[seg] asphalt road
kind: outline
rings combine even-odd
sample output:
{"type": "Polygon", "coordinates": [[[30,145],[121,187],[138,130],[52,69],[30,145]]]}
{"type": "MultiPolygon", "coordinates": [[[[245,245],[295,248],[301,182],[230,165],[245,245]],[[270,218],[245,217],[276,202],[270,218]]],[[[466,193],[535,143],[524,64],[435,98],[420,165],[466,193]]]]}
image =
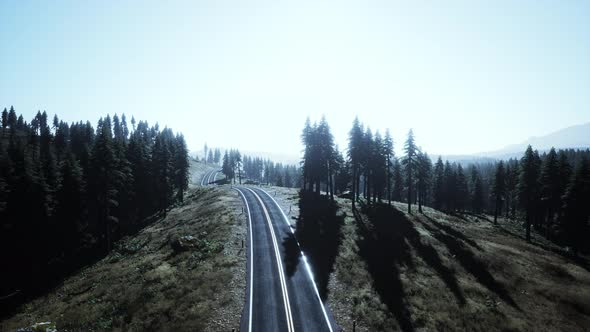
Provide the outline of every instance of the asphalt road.
{"type": "Polygon", "coordinates": [[[217,176],[217,174],[221,171],[217,170],[212,170],[206,172],[203,177],[200,184],[202,186],[206,186],[214,182],[217,176]]]}
{"type": "Polygon", "coordinates": [[[328,308],[321,302],[319,294],[313,280],[311,270],[298,246],[294,249],[289,248],[291,254],[287,256],[286,252],[288,248],[283,244],[289,239],[295,238],[291,227],[288,223],[288,219],[278,205],[268,193],[260,188],[237,186],[235,188],[240,194],[245,203],[249,218],[248,233],[248,263],[246,300],[241,322],[241,331],[339,331],[328,308]],[[294,259],[296,268],[288,273],[285,268],[288,264],[286,256],[290,260],[289,264],[293,265],[294,259]]]}

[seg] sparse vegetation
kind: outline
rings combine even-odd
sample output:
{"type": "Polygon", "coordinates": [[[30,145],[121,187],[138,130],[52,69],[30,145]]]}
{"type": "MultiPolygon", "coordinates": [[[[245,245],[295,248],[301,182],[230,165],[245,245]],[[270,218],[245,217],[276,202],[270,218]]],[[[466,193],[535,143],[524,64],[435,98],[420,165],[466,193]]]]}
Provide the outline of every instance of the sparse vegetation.
{"type": "Polygon", "coordinates": [[[158,330],[228,331],[238,326],[244,299],[245,279],[244,275],[245,258],[241,243],[246,231],[243,216],[239,216],[241,203],[233,193],[227,189],[198,188],[190,190],[184,202],[134,236],[126,237],[115,243],[113,251],[104,259],[83,269],[66,280],[52,292],[21,307],[17,314],[1,323],[0,330],[11,331],[45,321],[52,321],[59,330],[97,330],[101,331],[158,330]],[[184,236],[192,236],[194,243],[178,253],[173,248],[174,240],[184,236]]]}
{"type": "MultiPolygon", "coordinates": [[[[534,233],[532,244],[525,243],[521,225],[509,219],[498,217],[498,225],[493,225],[493,216],[464,214],[449,215],[427,207],[423,207],[424,214],[418,214],[415,206],[412,215],[408,214],[404,203],[394,202],[391,209],[386,204],[366,205],[362,202],[354,213],[348,199],[336,198],[334,216],[342,219],[332,274],[319,278],[329,280],[323,293],[340,326],[346,330],[351,330],[353,320],[357,320],[357,331],[437,330],[504,331],[557,330],[584,331],[590,322],[590,297],[584,290],[590,286],[590,270],[587,260],[573,259],[563,249],[534,233]]],[[[278,195],[284,206],[288,206],[296,191],[278,195]]],[[[322,249],[332,241],[323,237],[322,249]]],[[[314,260],[315,251],[309,249],[307,253],[314,260]]],[[[295,217],[303,211],[293,210],[295,217]]]]}

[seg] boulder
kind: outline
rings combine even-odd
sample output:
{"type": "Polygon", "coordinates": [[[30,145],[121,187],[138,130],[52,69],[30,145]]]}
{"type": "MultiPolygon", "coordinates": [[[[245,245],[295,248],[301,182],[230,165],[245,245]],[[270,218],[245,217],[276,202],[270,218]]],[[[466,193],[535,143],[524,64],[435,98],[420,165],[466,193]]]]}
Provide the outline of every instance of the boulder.
{"type": "Polygon", "coordinates": [[[196,237],[189,235],[179,237],[175,238],[171,241],[172,250],[173,249],[175,253],[179,253],[179,252],[191,250],[197,247],[198,243],[198,241],[196,237]]]}

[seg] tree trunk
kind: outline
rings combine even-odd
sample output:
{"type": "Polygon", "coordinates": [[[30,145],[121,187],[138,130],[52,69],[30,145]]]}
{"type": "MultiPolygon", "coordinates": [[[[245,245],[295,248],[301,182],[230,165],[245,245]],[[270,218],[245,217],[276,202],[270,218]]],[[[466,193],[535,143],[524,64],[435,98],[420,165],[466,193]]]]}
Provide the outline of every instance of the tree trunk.
{"type": "Polygon", "coordinates": [[[494,224],[497,225],[497,220],[499,209],[499,201],[497,197],[496,200],[495,206],[494,219],[494,224]]]}
{"type": "Polygon", "coordinates": [[[423,213],[422,207],[423,201],[423,196],[422,191],[421,189],[418,193],[418,199],[419,213],[423,213]]]}
{"type": "Polygon", "coordinates": [[[546,239],[549,239],[550,237],[550,227],[552,223],[553,215],[552,207],[550,206],[548,210],[548,213],[546,221],[546,230],[545,235],[546,239]]]}
{"type": "MultiPolygon", "coordinates": [[[[408,213],[411,214],[411,210],[412,194],[412,181],[411,168],[411,164],[409,164],[408,167],[409,170],[408,175],[408,213]]],[[[408,163],[411,163],[410,159],[409,161],[408,159],[408,163]]]]}
{"type": "Polygon", "coordinates": [[[391,181],[390,177],[391,177],[390,171],[391,163],[390,157],[388,154],[387,161],[387,191],[388,205],[391,206],[391,181]]]}
{"type": "Polygon", "coordinates": [[[352,178],[352,190],[351,195],[352,203],[352,207],[353,211],[355,209],[356,193],[356,169],[353,165],[352,168],[352,173],[353,171],[352,178]]]}
{"type": "Polygon", "coordinates": [[[530,243],[531,241],[531,237],[530,233],[531,233],[530,211],[527,210],[526,215],[526,241],[530,243]]]}

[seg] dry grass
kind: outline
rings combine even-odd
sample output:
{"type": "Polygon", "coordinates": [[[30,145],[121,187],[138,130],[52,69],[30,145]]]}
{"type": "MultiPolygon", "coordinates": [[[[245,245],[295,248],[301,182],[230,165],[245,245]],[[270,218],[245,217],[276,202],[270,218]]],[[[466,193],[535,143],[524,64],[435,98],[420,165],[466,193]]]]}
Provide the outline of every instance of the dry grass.
{"type": "Polygon", "coordinates": [[[146,330],[169,331],[187,330],[196,331],[209,331],[228,330],[238,327],[244,299],[245,275],[245,256],[240,244],[246,233],[245,223],[239,215],[241,203],[235,193],[223,188],[203,188],[190,191],[184,204],[171,210],[166,217],[145,228],[135,236],[123,239],[117,245],[117,249],[98,263],[83,269],[47,295],[22,306],[18,314],[0,323],[0,331],[11,331],[43,321],[57,322],[58,331],[141,331],[146,330]],[[170,244],[175,237],[190,235],[199,238],[197,248],[175,254],[170,244]]]}
{"type": "MultiPolygon", "coordinates": [[[[519,237],[518,227],[503,220],[500,226],[495,226],[485,217],[451,216],[426,207],[423,216],[415,211],[413,215],[406,214],[407,205],[396,203],[391,211],[386,208],[373,210],[362,209],[355,215],[351,209],[349,200],[337,199],[339,207],[337,214],[345,217],[341,231],[341,242],[327,290],[327,301],[340,327],[347,331],[352,330],[353,320],[357,323],[357,331],[433,331],[463,330],[472,331],[589,331],[590,324],[590,271],[563,255],[559,254],[560,250],[538,240],[536,244],[528,244],[519,237]]],[[[296,191],[286,192],[276,194],[278,199],[292,198],[296,191]]],[[[283,206],[288,206],[291,201],[283,201],[283,206]]]]}
{"type": "MultiPolygon", "coordinates": [[[[389,261],[390,255],[384,254],[378,263],[390,268],[386,277],[391,284],[399,283],[398,290],[379,290],[375,281],[380,278],[372,274],[358,246],[363,242],[359,229],[363,224],[353,217],[350,208],[342,204],[342,208],[348,216],[344,230],[344,245],[336,264],[337,279],[345,286],[334,290],[334,300],[353,302],[341,317],[354,317],[365,331],[412,330],[526,331],[585,331],[590,325],[590,273],[566,258],[537,246],[525,243],[521,238],[510,235],[486,221],[476,222],[449,216],[427,208],[424,215],[399,212],[410,226],[405,230],[394,228],[394,232],[409,232],[391,240],[406,242],[402,244],[386,245],[382,249],[401,250],[393,256],[408,256],[389,261]]],[[[396,204],[397,211],[405,211],[405,205],[396,204]]],[[[370,218],[361,213],[364,222],[371,223],[370,218]]],[[[343,327],[350,326],[351,322],[342,322],[343,327]]]]}

